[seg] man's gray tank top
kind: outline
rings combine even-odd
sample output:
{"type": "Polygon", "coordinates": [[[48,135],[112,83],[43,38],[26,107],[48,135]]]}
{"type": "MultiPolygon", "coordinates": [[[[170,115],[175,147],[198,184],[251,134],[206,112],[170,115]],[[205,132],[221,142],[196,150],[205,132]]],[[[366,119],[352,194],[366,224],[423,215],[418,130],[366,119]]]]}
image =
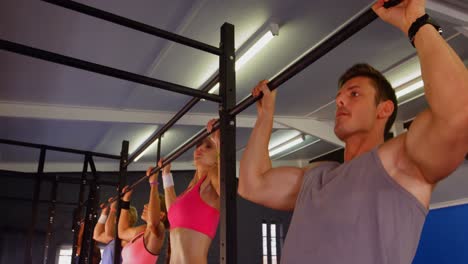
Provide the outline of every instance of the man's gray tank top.
{"type": "Polygon", "coordinates": [[[345,163],[326,162],[310,170],[305,173],[301,189],[296,202],[295,208],[283,249],[281,263],[286,264],[306,263],[329,264],[410,264],[415,254],[424,222],[427,214],[427,209],[413,196],[388,175],[381,162],[376,149],[345,163]]]}

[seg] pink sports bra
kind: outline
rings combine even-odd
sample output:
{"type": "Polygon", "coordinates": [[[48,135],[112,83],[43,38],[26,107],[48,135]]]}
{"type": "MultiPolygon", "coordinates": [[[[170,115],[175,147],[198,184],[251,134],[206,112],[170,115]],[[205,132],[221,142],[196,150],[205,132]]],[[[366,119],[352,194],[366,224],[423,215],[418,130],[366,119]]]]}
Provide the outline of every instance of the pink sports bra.
{"type": "Polygon", "coordinates": [[[207,176],[204,176],[190,191],[178,197],[171,206],[168,211],[168,217],[171,229],[179,228],[188,228],[204,234],[208,236],[212,239],[215,237],[219,221],[220,214],[218,210],[204,202],[200,196],[200,187],[207,176]]]}
{"type": "Polygon", "coordinates": [[[152,264],[156,263],[159,255],[155,255],[148,251],[144,243],[144,233],[146,232],[141,232],[133,238],[131,242],[126,245],[122,250],[121,255],[122,253],[122,264],[152,264]]]}

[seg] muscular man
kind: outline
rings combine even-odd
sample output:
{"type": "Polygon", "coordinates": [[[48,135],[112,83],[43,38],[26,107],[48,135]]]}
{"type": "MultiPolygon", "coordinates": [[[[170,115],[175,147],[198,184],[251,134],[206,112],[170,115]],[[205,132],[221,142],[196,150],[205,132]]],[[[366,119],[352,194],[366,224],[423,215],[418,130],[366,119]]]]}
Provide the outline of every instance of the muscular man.
{"type": "MultiPolygon", "coordinates": [[[[268,152],[268,143],[272,128],[276,93],[269,91],[265,81],[259,83],[253,90],[254,97],[263,92],[263,98],[257,103],[258,117],[246,149],[241,160],[238,193],[246,199],[271,208],[282,210],[294,210],[293,216],[283,250],[282,263],[357,263],[361,264],[382,263],[411,263],[416,251],[430,201],[431,194],[437,182],[445,178],[461,164],[468,149],[468,72],[461,60],[440,35],[432,24],[424,24],[418,28],[413,39],[421,64],[425,93],[430,108],[418,114],[409,131],[384,143],[384,134],[391,126],[395,118],[397,106],[394,91],[382,74],[366,64],[355,65],[340,78],[336,101],[335,133],[345,144],[344,164],[329,162],[314,164],[306,168],[284,167],[272,168],[268,152]]],[[[383,8],[384,0],[378,0],[372,8],[383,20],[407,33],[413,23],[425,14],[425,0],[407,0],[395,7],[388,9],[383,8]]]]}

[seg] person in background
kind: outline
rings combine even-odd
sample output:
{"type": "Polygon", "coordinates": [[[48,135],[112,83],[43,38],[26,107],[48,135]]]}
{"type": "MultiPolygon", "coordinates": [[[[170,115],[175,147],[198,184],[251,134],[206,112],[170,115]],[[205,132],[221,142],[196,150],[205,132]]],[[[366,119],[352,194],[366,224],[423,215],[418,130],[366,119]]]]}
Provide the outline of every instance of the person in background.
{"type": "MultiPolygon", "coordinates": [[[[106,245],[104,248],[102,256],[102,264],[113,264],[114,260],[115,238],[116,212],[116,201],[111,203],[111,197],[108,201],[111,205],[110,204],[110,208],[101,203],[101,214],[95,226],[93,234],[93,239],[96,241],[106,245]]],[[[138,217],[136,208],[130,205],[129,214],[129,226],[135,226],[138,217]]],[[[122,247],[124,247],[128,241],[121,240],[122,247]]]]}
{"type": "Polygon", "coordinates": [[[122,250],[122,264],[155,264],[158,258],[164,241],[167,220],[167,216],[164,204],[164,197],[159,195],[157,178],[157,174],[149,175],[152,168],[149,168],[146,175],[149,176],[150,191],[148,204],[145,204],[141,217],[145,224],[133,227],[129,225],[130,212],[129,211],[129,204],[133,190],[129,190],[127,185],[123,190],[122,207],[118,227],[119,238],[128,242],[122,250]]]}

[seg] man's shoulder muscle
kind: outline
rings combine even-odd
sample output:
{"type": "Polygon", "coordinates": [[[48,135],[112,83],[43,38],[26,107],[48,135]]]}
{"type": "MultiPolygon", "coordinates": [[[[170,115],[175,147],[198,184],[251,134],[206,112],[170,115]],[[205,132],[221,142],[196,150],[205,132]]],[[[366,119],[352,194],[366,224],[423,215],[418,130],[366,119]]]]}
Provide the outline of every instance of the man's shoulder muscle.
{"type": "Polygon", "coordinates": [[[398,184],[414,196],[426,207],[428,207],[430,201],[430,197],[434,186],[427,181],[422,173],[416,165],[410,158],[405,148],[405,144],[406,132],[397,137],[388,141],[380,146],[378,149],[378,155],[384,168],[390,177],[394,179],[398,184]]]}

